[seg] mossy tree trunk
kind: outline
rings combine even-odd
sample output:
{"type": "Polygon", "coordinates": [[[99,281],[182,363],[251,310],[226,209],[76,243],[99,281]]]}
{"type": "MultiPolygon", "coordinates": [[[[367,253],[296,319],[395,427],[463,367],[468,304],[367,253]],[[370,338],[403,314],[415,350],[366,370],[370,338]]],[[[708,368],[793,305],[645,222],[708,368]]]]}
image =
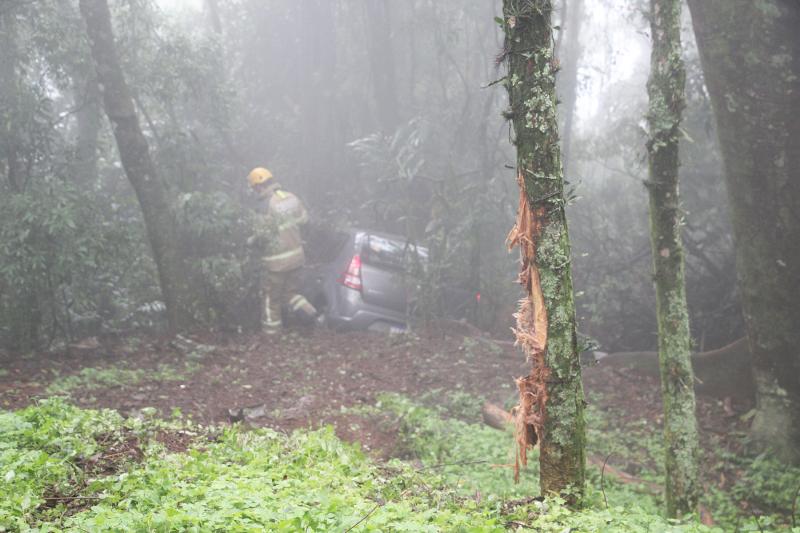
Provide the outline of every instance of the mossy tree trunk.
{"type": "Polygon", "coordinates": [[[148,143],[141,130],[130,90],[125,79],[117,56],[107,0],[80,0],[80,9],[86,24],[86,28],[107,115],[111,121],[122,164],[139,201],[158,272],[161,291],[166,307],[169,326],[173,331],[185,328],[191,323],[191,306],[196,296],[191,290],[185,261],[181,254],[180,237],[166,185],[157,172],[149,151],[148,143]]]}
{"type": "Polygon", "coordinates": [[[738,283],[753,363],[757,408],[751,431],[754,441],[772,450],[784,461],[800,465],[800,292],[800,142],[800,3],[786,0],[688,0],[707,87],[714,112],[725,171],[735,239],[738,283]]]}
{"type": "Polygon", "coordinates": [[[533,365],[531,375],[517,380],[520,391],[520,407],[517,412],[517,435],[522,463],[526,461],[525,449],[538,438],[540,446],[540,483],[543,494],[560,493],[573,502],[582,496],[585,477],[585,444],[584,399],[579,361],[571,270],[571,257],[565,210],[565,196],[560,154],[556,111],[555,76],[558,66],[553,56],[551,18],[552,8],[550,0],[504,0],[502,26],[505,33],[504,57],[509,67],[505,84],[509,94],[510,108],[507,113],[513,124],[517,154],[518,181],[520,188],[520,207],[516,225],[509,236],[509,242],[520,246],[522,259],[520,281],[526,292],[517,315],[516,338],[533,365]]]}
{"type": "Polygon", "coordinates": [[[671,518],[693,513],[697,505],[698,492],[697,477],[699,446],[695,411],[694,378],[691,362],[691,344],[684,275],[684,257],[681,241],[681,217],[678,181],[680,124],[685,102],[684,93],[686,76],[681,54],[680,26],[681,0],[651,0],[650,7],[652,49],[650,78],[648,82],[649,104],[648,116],[649,138],[647,144],[649,160],[649,178],[646,184],[649,192],[651,238],[655,277],[659,347],[659,358],[664,414],[664,433],[666,453],[666,493],[667,513],[671,518]]]}

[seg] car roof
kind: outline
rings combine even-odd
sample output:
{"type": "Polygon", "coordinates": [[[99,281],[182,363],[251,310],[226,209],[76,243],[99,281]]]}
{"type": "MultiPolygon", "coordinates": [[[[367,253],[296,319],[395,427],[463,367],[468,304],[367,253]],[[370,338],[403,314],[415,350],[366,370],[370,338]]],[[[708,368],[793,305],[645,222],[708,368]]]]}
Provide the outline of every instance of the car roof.
{"type": "Polygon", "coordinates": [[[401,235],[378,231],[369,230],[361,228],[350,228],[348,231],[351,235],[357,239],[361,237],[375,236],[380,238],[392,240],[403,243],[411,243],[421,249],[427,250],[427,247],[417,242],[415,242],[401,235]]]}
{"type": "Polygon", "coordinates": [[[355,235],[360,234],[364,235],[373,236],[404,242],[407,240],[404,236],[400,235],[383,232],[379,231],[375,231],[361,228],[351,228],[350,232],[355,235]]]}

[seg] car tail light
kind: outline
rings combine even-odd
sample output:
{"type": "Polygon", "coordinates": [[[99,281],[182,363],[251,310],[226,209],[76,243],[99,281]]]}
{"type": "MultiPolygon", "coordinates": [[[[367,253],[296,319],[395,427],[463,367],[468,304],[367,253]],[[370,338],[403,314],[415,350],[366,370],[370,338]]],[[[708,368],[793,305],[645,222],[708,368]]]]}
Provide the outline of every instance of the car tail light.
{"type": "Polygon", "coordinates": [[[342,274],[338,280],[340,283],[349,288],[360,291],[362,290],[361,267],[362,265],[360,255],[354,255],[351,260],[346,271],[342,274]]]}

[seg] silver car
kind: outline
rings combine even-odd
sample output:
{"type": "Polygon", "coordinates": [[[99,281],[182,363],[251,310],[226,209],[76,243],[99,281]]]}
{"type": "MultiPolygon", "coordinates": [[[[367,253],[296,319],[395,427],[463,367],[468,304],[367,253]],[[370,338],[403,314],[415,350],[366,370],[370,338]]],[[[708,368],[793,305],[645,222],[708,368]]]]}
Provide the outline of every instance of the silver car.
{"type": "MultiPolygon", "coordinates": [[[[305,273],[302,292],[321,312],[321,321],[336,329],[389,331],[401,331],[406,328],[413,289],[412,283],[424,272],[428,262],[428,251],[426,247],[417,246],[400,236],[371,231],[355,229],[326,236],[325,241],[314,246],[316,263],[308,266],[305,273]]],[[[477,302],[468,290],[446,290],[448,316],[461,319],[467,312],[467,308],[477,302]]]]}

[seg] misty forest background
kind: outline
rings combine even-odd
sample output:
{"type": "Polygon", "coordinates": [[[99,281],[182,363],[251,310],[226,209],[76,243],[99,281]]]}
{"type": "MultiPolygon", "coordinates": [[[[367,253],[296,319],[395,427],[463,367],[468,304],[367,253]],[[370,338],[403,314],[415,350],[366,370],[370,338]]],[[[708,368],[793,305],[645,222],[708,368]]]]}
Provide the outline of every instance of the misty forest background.
{"type": "MultiPolygon", "coordinates": [[[[244,177],[252,166],[266,165],[308,204],[316,224],[390,231],[433,246],[437,262],[425,289],[447,281],[482,293],[472,319],[479,327],[505,335],[519,291],[513,283],[517,259],[503,244],[516,212],[517,196],[504,92],[487,87],[501,75],[497,60],[503,35],[493,20],[499,7],[483,2],[206,2],[203,11],[135,0],[112,4],[120,59],[179,229],[187,276],[197,289],[191,312],[194,322],[223,328],[253,327],[259,322],[246,241],[253,229],[244,177]]],[[[3,187],[0,232],[0,342],[8,349],[23,351],[98,334],[160,325],[164,310],[139,205],[123,171],[103,108],[77,6],[61,2],[8,2],[2,8],[3,187]]],[[[577,1],[562,16],[556,46],[565,66],[558,79],[565,173],[572,196],[569,214],[580,330],[608,352],[654,349],[657,335],[647,218],[645,127],[649,49],[644,2],[577,1]]],[[[714,122],[687,14],[684,35],[688,75],[681,172],[687,256],[687,288],[692,330],[698,352],[722,346],[745,335],[736,289],[732,238],[714,122]]]]}
{"type": "MultiPolygon", "coordinates": [[[[189,381],[215,403],[221,378],[236,365],[203,360],[217,349],[173,334],[195,332],[224,343],[244,375],[288,359],[280,350],[315,358],[319,332],[243,346],[261,330],[260,251],[251,245],[261,225],[245,177],[252,167],[267,166],[284,186],[302,198],[311,216],[305,246],[311,263],[320,258],[332,229],[353,227],[393,233],[430,248],[429,265],[415,280],[410,304],[411,333],[386,344],[409,358],[467,328],[456,352],[468,358],[485,349],[491,357],[472,362],[488,390],[508,350],[519,299],[518,270],[529,294],[516,318],[522,326],[540,297],[547,307],[544,345],[517,333],[548,416],[520,407],[516,431],[522,455],[539,435],[542,492],[571,453],[577,470],[559,481],[555,515],[583,497],[585,448],[609,444],[599,481],[607,513],[604,470],[616,446],[636,450],[642,439],[615,429],[583,400],[577,351],[629,364],[652,379],[660,341],[665,414],[642,413],[662,400],[612,365],[589,375],[586,387],[605,408],[630,410],[667,428],[653,448],[666,458],[666,516],[686,515],[699,532],[714,525],[702,506],[712,506],[726,528],[755,516],[754,526],[796,527],[800,422],[799,188],[800,10],[791,0],[689,0],[680,17],[680,32],[650,30],[681,8],[681,2],[634,0],[563,0],[553,4],[555,62],[549,59],[549,2],[464,0],[202,0],[38,1],[0,0],[0,357],[12,370],[0,369],[2,405],[23,408],[42,395],[63,396],[67,388],[93,390],[77,403],[94,408],[100,382],[125,389],[147,382],[189,381]],[[665,357],[686,313],[663,296],[664,280],[658,265],[673,264],[679,294],[683,255],[695,380],[686,349],[679,364],[665,357]],[[135,362],[112,375],[88,367],[61,383],[60,370],[29,366],[39,356],[43,367],[104,350],[117,341],[135,362]],[[446,290],[455,287],[478,294],[464,323],[444,320],[446,290]],[[680,157],[680,205],[662,180],[677,137],[680,157]],[[658,217],[681,232],[683,249],[660,244],[658,217]],[[551,230],[565,205],[570,239],[553,238],[551,230]],[[692,468],[685,486],[670,477],[673,458],[692,468]],[[172,369],[158,338],[189,358],[172,369]],[[572,257],[535,253],[537,246],[571,245],[572,257]],[[28,367],[31,381],[52,370],[51,384],[14,382],[28,367]],[[642,394],[641,405],[615,404],[627,389],[642,394]],[[683,489],[693,495],[679,510],[669,499],[683,489]],[[517,208],[531,216],[527,246],[517,208]],[[556,69],[557,119],[548,87],[556,69]],[[578,341],[571,320],[571,283],[575,294],[578,341]],[[246,369],[261,348],[275,356],[246,369]],[[688,394],[675,426],[677,390],[688,394]],[[696,443],[708,447],[711,437],[716,447],[700,460],[696,443]],[[510,240],[523,246],[522,258],[505,243],[516,221],[510,240]],[[541,184],[551,195],[525,197],[541,184]],[[416,337],[431,324],[440,336],[416,337]],[[709,396],[695,405],[693,389],[709,396]],[[572,378],[572,397],[560,391],[572,378]],[[698,441],[694,412],[704,428],[698,441]]],[[[485,464],[503,433],[457,421],[496,408],[495,428],[508,429],[508,412],[455,387],[434,401],[462,408],[450,421],[400,395],[380,397],[398,384],[441,379],[433,359],[413,358],[357,402],[378,401],[358,416],[389,409],[396,417],[392,436],[434,463],[473,453],[485,464]],[[460,437],[444,445],[435,436],[449,432],[460,437]]],[[[0,415],[21,472],[28,452],[49,448],[56,437],[49,418],[75,420],[75,435],[98,423],[130,450],[152,437],[179,439],[186,427],[152,426],[137,405],[131,418],[77,409],[57,399],[0,415]]],[[[368,479],[377,471],[363,456],[353,460],[331,432],[302,432],[284,438],[234,427],[198,453],[210,454],[193,469],[222,460],[248,440],[264,454],[290,454],[299,449],[347,478],[354,463],[368,479]]],[[[7,517],[20,527],[44,519],[84,526],[106,511],[73,501],[85,496],[36,485],[34,498],[0,508],[0,531],[7,517]]],[[[351,509],[319,517],[319,530],[389,513],[388,499],[371,510],[368,494],[343,482],[351,509]]],[[[504,503],[486,511],[479,490],[473,500],[489,531],[520,526],[504,503]]],[[[311,380],[310,360],[274,372],[279,379],[311,380]]],[[[421,472],[407,470],[375,481],[386,494],[421,472]]],[[[161,497],[175,497],[185,525],[198,518],[181,506],[192,497],[167,488],[161,497]]],[[[471,524],[464,501],[452,496],[452,518],[471,524]]],[[[661,462],[625,456],[628,465],[660,472],[661,462]]],[[[622,486],[653,483],[613,469],[622,486]]],[[[303,394],[294,408],[311,412],[316,396],[303,394]]],[[[352,335],[372,348],[344,349],[369,355],[378,340],[352,335]]],[[[277,404],[288,395],[277,386],[267,392],[277,404]]],[[[470,372],[447,368],[447,379],[470,377],[470,372]]],[[[522,519],[548,520],[548,506],[522,519]]],[[[247,420],[237,403],[231,422],[247,420]]],[[[426,488],[418,501],[440,501],[426,488]]],[[[122,492],[152,489],[121,483],[122,492]]],[[[147,514],[123,520],[150,524],[147,514]]],[[[5,482],[22,483],[11,468],[5,482]]],[[[621,491],[632,502],[644,492],[621,491]]],[[[80,463],[86,477],[98,465],[80,463]]],[[[329,335],[331,347],[349,337],[329,335]]],[[[236,483],[261,470],[239,472],[236,483]]],[[[244,402],[251,392],[223,399],[244,402]]],[[[607,518],[593,515],[590,529],[607,518]]],[[[138,449],[131,464],[146,461],[138,449]]]]}

